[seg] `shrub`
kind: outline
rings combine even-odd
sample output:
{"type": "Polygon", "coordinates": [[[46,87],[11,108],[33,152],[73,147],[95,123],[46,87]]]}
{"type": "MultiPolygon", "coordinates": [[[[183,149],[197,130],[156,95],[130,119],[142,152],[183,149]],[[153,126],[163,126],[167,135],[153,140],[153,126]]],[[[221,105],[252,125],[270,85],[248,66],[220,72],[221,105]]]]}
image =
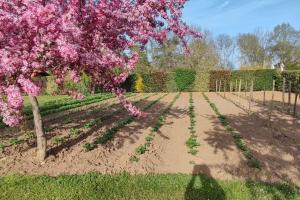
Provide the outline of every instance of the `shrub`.
{"type": "Polygon", "coordinates": [[[130,74],[124,83],[123,83],[121,87],[127,91],[128,92],[136,92],[135,89],[135,83],[137,79],[137,75],[135,74],[131,74],[131,76],[130,74]]]}
{"type": "Polygon", "coordinates": [[[176,85],[175,77],[175,73],[173,72],[169,73],[168,74],[168,75],[165,87],[167,92],[178,92],[177,83],[176,85]]]}
{"type": "Polygon", "coordinates": [[[194,84],[193,91],[201,92],[205,92],[209,91],[209,85],[210,75],[209,71],[202,71],[196,70],[195,82],[194,84]]]}
{"type": "Polygon", "coordinates": [[[180,68],[175,70],[175,81],[177,85],[178,90],[181,91],[187,91],[192,90],[193,84],[194,86],[195,78],[195,72],[194,70],[186,69],[182,69],[180,68]]]}
{"type": "Polygon", "coordinates": [[[166,83],[168,79],[168,74],[164,72],[160,72],[156,71],[158,72],[153,72],[145,74],[142,75],[144,86],[144,91],[147,92],[159,92],[166,91],[166,83]]]}
{"type": "Polygon", "coordinates": [[[139,93],[143,93],[144,92],[144,88],[143,79],[141,75],[137,75],[137,78],[135,82],[135,91],[139,93]]]}
{"type": "MultiPolygon", "coordinates": [[[[221,80],[222,82],[222,86],[225,80],[228,85],[230,81],[231,71],[225,70],[212,70],[211,72],[210,70],[209,81],[209,91],[214,91],[212,92],[216,91],[216,81],[220,81],[221,80]]],[[[218,83],[219,85],[219,82],[218,83]]],[[[222,89],[223,91],[223,88],[222,89]]]]}

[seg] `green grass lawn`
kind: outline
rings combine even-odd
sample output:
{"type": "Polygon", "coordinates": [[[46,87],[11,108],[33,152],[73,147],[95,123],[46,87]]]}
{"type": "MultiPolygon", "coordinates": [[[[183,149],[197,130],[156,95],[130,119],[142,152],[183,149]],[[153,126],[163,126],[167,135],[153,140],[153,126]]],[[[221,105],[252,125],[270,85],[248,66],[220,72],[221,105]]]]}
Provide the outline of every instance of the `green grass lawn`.
{"type": "MultiPolygon", "coordinates": [[[[45,95],[41,96],[36,97],[38,98],[39,106],[43,106],[43,105],[52,101],[60,100],[65,99],[70,99],[70,97],[66,95],[59,95],[55,96],[51,95],[45,95]]],[[[31,107],[30,100],[29,102],[29,98],[28,96],[24,96],[24,107],[31,107]]]]}
{"type": "Polygon", "coordinates": [[[81,199],[85,200],[92,199],[98,200],[101,199],[159,199],[163,200],[170,199],[178,199],[221,200],[225,199],[232,200],[258,200],[262,199],[269,200],[278,200],[291,199],[296,200],[300,198],[300,191],[298,187],[285,184],[271,184],[258,182],[244,181],[218,181],[202,175],[197,176],[185,175],[140,175],[132,176],[127,174],[115,175],[102,175],[94,173],[84,175],[52,177],[42,176],[9,176],[0,178],[0,199],[8,199],[12,200],[17,199],[28,199],[32,200],[36,199],[40,200],[45,199],[64,199],[62,200],[81,199]]]}

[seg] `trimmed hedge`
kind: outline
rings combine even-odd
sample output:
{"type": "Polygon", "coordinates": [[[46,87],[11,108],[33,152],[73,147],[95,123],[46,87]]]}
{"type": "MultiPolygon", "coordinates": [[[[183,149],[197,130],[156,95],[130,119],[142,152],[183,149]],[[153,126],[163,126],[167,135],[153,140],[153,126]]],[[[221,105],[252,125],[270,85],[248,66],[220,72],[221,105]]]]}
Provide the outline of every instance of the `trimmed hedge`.
{"type": "Polygon", "coordinates": [[[242,80],[243,82],[242,86],[242,90],[245,90],[245,81],[248,81],[248,87],[252,80],[254,81],[254,91],[264,90],[264,88],[267,90],[271,90],[272,88],[272,81],[274,78],[276,74],[276,70],[268,69],[263,69],[261,70],[236,70],[231,73],[231,81],[242,80]]]}
{"type": "Polygon", "coordinates": [[[144,92],[165,92],[166,90],[166,83],[168,79],[168,74],[164,72],[153,72],[146,74],[142,74],[143,81],[144,85],[144,92]]]}
{"type": "MultiPolygon", "coordinates": [[[[163,72],[152,72],[145,74],[141,74],[143,81],[143,92],[173,92],[184,91],[188,92],[193,91],[200,92],[215,91],[216,84],[216,80],[222,81],[222,86],[221,91],[223,91],[224,85],[223,86],[225,80],[227,91],[229,91],[230,81],[234,90],[236,81],[242,80],[242,91],[246,90],[244,81],[248,81],[248,91],[252,80],[254,81],[254,91],[272,90],[272,80],[275,79],[275,86],[276,90],[282,90],[282,78],[285,77],[287,81],[286,87],[288,88],[288,81],[292,81],[293,92],[296,87],[300,87],[299,81],[300,77],[300,70],[288,71],[280,72],[276,70],[270,69],[248,70],[236,70],[232,71],[226,70],[198,71],[181,68],[169,73],[163,72]]],[[[123,86],[128,92],[137,92],[135,88],[137,79],[137,75],[133,74],[127,79],[123,86]]]]}
{"type": "Polygon", "coordinates": [[[175,70],[175,80],[177,87],[179,91],[188,91],[192,90],[194,82],[195,82],[195,70],[183,69],[180,68],[175,70]]]}
{"type": "Polygon", "coordinates": [[[220,81],[221,80],[222,82],[222,86],[225,80],[228,85],[230,81],[231,71],[225,70],[212,70],[211,72],[210,70],[209,85],[209,91],[216,91],[216,81],[220,81]]]}

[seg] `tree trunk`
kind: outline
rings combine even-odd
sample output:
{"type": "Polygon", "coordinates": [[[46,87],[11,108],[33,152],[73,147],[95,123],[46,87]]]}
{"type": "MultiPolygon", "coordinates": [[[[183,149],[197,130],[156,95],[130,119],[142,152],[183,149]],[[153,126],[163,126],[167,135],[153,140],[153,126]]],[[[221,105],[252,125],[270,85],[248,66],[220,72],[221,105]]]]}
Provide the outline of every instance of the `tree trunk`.
{"type": "Polygon", "coordinates": [[[40,161],[44,161],[46,157],[46,139],[45,134],[43,128],[42,118],[40,112],[38,102],[36,97],[28,95],[32,106],[32,110],[34,118],[34,122],[35,130],[37,138],[37,157],[40,161]]]}

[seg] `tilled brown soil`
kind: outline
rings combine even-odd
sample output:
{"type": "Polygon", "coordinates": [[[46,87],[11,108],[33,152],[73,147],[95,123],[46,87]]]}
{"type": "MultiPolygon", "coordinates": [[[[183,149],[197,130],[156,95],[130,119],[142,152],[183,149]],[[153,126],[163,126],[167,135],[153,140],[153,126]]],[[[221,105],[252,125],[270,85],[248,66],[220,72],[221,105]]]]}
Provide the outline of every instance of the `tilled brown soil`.
{"type": "MultiPolygon", "coordinates": [[[[215,93],[206,93],[219,109],[221,114],[225,115],[234,129],[243,136],[248,147],[262,164],[261,171],[249,168],[243,155],[234,143],[232,136],[226,131],[213,111],[200,93],[193,93],[195,110],[196,130],[197,140],[200,144],[197,155],[194,156],[188,153],[188,148],[185,144],[190,135],[190,119],[188,114],[189,98],[189,93],[182,93],[171,109],[164,124],[160,129],[145,154],[138,156],[140,160],[136,162],[130,161],[130,157],[135,154],[136,148],[145,143],[145,139],[163,111],[170,103],[177,94],[173,93],[166,96],[148,110],[148,118],[137,118],[131,123],[120,129],[113,138],[104,145],[98,145],[94,150],[86,152],[82,145],[93,142],[98,137],[104,134],[105,130],[114,126],[119,121],[128,117],[128,113],[124,111],[101,123],[90,130],[85,130],[79,139],[69,142],[59,148],[49,147],[50,156],[42,163],[35,161],[35,149],[31,148],[21,151],[12,151],[11,155],[0,158],[0,174],[4,175],[13,173],[47,175],[55,176],[62,174],[82,174],[88,172],[113,173],[127,172],[144,174],[149,173],[204,173],[215,178],[224,180],[237,179],[251,179],[269,181],[289,180],[300,185],[300,174],[299,121],[279,112],[275,112],[273,119],[274,127],[284,133],[279,137],[274,137],[274,128],[266,127],[265,115],[267,109],[256,105],[251,109],[260,116],[249,115],[242,109],[215,93]]],[[[143,108],[165,94],[158,94],[140,102],[139,107],[143,108]]],[[[74,115],[75,122],[82,125],[89,120],[99,116],[90,114],[84,119],[74,115]]],[[[62,128],[58,127],[54,129],[55,135],[59,134],[64,135],[70,127],[62,124],[62,128]]],[[[239,101],[235,95],[226,94],[226,97],[234,101],[239,101]]],[[[138,100],[146,96],[142,94],[132,99],[138,100]]],[[[240,100],[241,105],[247,106],[247,100],[240,100]]],[[[106,110],[107,114],[114,110],[106,110]]]]}
{"type": "Polygon", "coordinates": [[[255,157],[263,163],[262,170],[256,174],[257,178],[268,181],[284,180],[293,182],[300,185],[300,142],[300,121],[288,115],[275,110],[273,112],[271,125],[268,121],[268,107],[260,104],[254,103],[251,104],[251,114],[247,113],[249,109],[249,103],[246,99],[239,98],[235,95],[227,93],[226,96],[227,100],[219,95],[213,93],[207,94],[220,110],[220,112],[226,116],[233,128],[239,132],[244,138],[249,149],[253,152],[255,157]],[[232,103],[231,101],[242,106],[240,108],[232,103]]]}

